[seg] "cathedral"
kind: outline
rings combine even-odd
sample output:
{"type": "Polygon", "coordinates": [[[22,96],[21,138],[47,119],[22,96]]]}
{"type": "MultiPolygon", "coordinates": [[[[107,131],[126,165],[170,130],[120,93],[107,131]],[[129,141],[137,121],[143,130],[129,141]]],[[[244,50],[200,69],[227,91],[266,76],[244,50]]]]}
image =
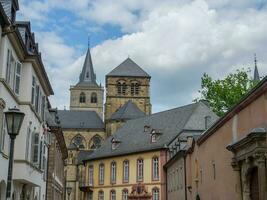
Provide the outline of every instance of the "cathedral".
{"type": "MultiPolygon", "coordinates": [[[[82,70],[77,84],[70,87],[70,110],[59,110],[58,112],[68,151],[68,158],[65,163],[66,187],[72,190],[66,194],[70,199],[81,200],[114,200],[118,199],[129,200],[133,199],[148,200],[165,200],[167,194],[166,173],[164,166],[179,150],[185,147],[187,138],[196,137],[206,130],[208,125],[218,119],[206,102],[202,101],[157,113],[151,114],[150,91],[150,84],[151,76],[132,60],[128,58],[108,73],[105,78],[105,102],[104,98],[104,88],[96,82],[96,77],[90,52],[90,48],[88,48],[82,70]]],[[[178,172],[177,176],[185,170],[183,164],[178,172]]]]}

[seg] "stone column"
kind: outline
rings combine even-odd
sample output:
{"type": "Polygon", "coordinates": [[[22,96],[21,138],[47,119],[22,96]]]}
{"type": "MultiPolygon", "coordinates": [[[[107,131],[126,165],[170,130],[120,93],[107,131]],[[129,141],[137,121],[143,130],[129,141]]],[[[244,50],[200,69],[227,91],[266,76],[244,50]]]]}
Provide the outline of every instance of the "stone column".
{"type": "Polygon", "coordinates": [[[266,176],[266,160],[264,154],[262,154],[262,156],[261,154],[257,160],[258,168],[258,176],[259,190],[259,194],[260,200],[266,200],[267,198],[267,193],[266,176]]]}
{"type": "Polygon", "coordinates": [[[236,180],[235,189],[235,200],[242,200],[241,181],[241,169],[238,163],[239,162],[234,161],[233,163],[232,161],[232,165],[235,175],[235,182],[236,180]]]}
{"type": "Polygon", "coordinates": [[[241,172],[242,188],[242,192],[243,200],[251,200],[250,196],[250,192],[249,177],[247,175],[248,171],[250,167],[250,165],[248,159],[246,159],[242,164],[241,172]]]}

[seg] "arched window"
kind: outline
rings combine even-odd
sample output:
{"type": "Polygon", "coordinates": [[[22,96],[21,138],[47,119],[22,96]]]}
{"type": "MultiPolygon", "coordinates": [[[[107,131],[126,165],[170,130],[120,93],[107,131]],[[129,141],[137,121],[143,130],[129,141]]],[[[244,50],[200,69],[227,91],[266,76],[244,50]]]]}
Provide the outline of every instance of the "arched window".
{"type": "Polygon", "coordinates": [[[98,192],[98,200],[104,200],[104,192],[102,190],[98,192]]]}
{"type": "Polygon", "coordinates": [[[100,147],[102,142],[102,138],[100,136],[96,135],[90,140],[90,141],[89,145],[90,149],[96,149],[100,147]]]}
{"type": "Polygon", "coordinates": [[[152,160],[152,180],[159,180],[159,158],[157,157],[153,157],[152,160]]]}
{"type": "Polygon", "coordinates": [[[157,188],[153,188],[152,191],[152,200],[159,200],[159,189],[157,188]]]}
{"type": "Polygon", "coordinates": [[[84,92],[83,91],[80,95],[79,101],[81,102],[79,103],[85,103],[86,101],[86,97],[84,92]]]}
{"type": "Polygon", "coordinates": [[[116,191],[115,190],[111,190],[110,195],[110,200],[116,200],[116,191]]]}
{"type": "Polygon", "coordinates": [[[104,184],[104,171],[105,167],[103,163],[102,162],[99,166],[99,184],[104,184]]]}
{"type": "Polygon", "coordinates": [[[81,149],[85,148],[85,140],[82,136],[78,134],[78,135],[75,136],[72,140],[72,144],[73,146],[79,148],[77,149],[81,149]]]}
{"type": "Polygon", "coordinates": [[[128,200],[128,190],[127,189],[123,189],[122,194],[122,200],[128,200]]]}
{"type": "Polygon", "coordinates": [[[129,161],[127,160],[126,159],[123,163],[123,182],[125,183],[129,182],[129,161]]]}
{"type": "Polygon", "coordinates": [[[138,95],[139,94],[140,84],[137,82],[131,82],[131,95],[138,95]]]}
{"type": "Polygon", "coordinates": [[[116,183],[116,162],[113,161],[111,164],[111,178],[110,176],[111,180],[111,183],[114,183],[112,184],[116,183]]]}
{"type": "Polygon", "coordinates": [[[143,159],[138,159],[137,162],[137,181],[143,181],[144,169],[144,164],[143,159]]]}
{"type": "Polygon", "coordinates": [[[91,94],[91,103],[97,103],[97,94],[95,92],[91,94]]]}
{"type": "Polygon", "coordinates": [[[127,86],[125,82],[126,81],[119,81],[117,84],[117,92],[118,94],[122,94],[125,95],[126,94],[127,86]]]}

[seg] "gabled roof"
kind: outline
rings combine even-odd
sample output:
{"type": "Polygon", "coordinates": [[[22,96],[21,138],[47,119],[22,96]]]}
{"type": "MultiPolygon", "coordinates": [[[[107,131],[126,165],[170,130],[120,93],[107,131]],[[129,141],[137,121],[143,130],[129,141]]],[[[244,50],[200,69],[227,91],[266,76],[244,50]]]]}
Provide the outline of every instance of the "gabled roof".
{"type": "Polygon", "coordinates": [[[129,58],[128,58],[124,61],[118,66],[105,76],[108,76],[106,77],[113,76],[118,76],[135,77],[146,77],[150,78],[150,75],[145,72],[141,67],[137,65],[134,61],[129,58]]]}
{"type": "Polygon", "coordinates": [[[65,129],[104,129],[104,124],[100,117],[99,116],[95,111],[85,111],[63,110],[59,110],[58,113],[59,118],[61,125],[62,128],[65,129]]]}
{"type": "Polygon", "coordinates": [[[133,119],[146,116],[145,115],[145,113],[138,108],[130,99],[128,102],[127,102],[114,113],[112,114],[111,119],[116,120],[126,120],[133,119]]]}
{"type": "Polygon", "coordinates": [[[205,129],[205,116],[211,116],[211,120],[213,121],[217,120],[217,117],[207,105],[201,102],[199,102],[158,113],[148,116],[140,118],[127,121],[127,122],[103,143],[101,147],[97,149],[91,154],[86,156],[83,160],[93,160],[102,158],[106,158],[116,156],[126,155],[128,154],[156,150],[167,148],[168,144],[181,133],[183,133],[185,129],[187,129],[189,123],[192,132],[203,132],[205,129]],[[151,136],[150,131],[145,132],[144,127],[149,126],[151,130],[156,129],[161,130],[161,134],[158,139],[157,142],[153,143],[151,141],[151,136]],[[121,141],[121,142],[115,150],[112,150],[112,146],[111,141],[114,138],[121,141]]]}
{"type": "Polygon", "coordinates": [[[89,85],[97,86],[96,80],[96,76],[93,67],[93,65],[91,57],[90,48],[88,48],[85,59],[83,66],[83,68],[79,78],[79,82],[78,82],[77,86],[91,86],[89,85]]]}

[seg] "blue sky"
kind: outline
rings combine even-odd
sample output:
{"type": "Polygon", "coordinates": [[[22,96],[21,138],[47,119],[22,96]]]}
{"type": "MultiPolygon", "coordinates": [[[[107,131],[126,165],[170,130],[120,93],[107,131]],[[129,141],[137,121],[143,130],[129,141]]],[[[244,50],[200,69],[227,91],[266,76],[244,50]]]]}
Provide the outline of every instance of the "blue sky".
{"type": "Polygon", "coordinates": [[[215,0],[164,0],[39,0],[21,0],[18,20],[30,20],[32,29],[35,33],[46,68],[56,94],[50,98],[53,106],[61,109],[69,106],[69,87],[77,82],[80,73],[88,43],[88,35],[90,35],[91,51],[98,82],[104,83],[105,74],[118,65],[129,56],[152,76],[151,87],[151,93],[153,108],[153,112],[164,110],[192,102],[198,95],[202,73],[207,72],[214,77],[219,78],[240,67],[253,68],[253,54],[257,53],[260,75],[267,75],[267,0],[215,0]]]}

